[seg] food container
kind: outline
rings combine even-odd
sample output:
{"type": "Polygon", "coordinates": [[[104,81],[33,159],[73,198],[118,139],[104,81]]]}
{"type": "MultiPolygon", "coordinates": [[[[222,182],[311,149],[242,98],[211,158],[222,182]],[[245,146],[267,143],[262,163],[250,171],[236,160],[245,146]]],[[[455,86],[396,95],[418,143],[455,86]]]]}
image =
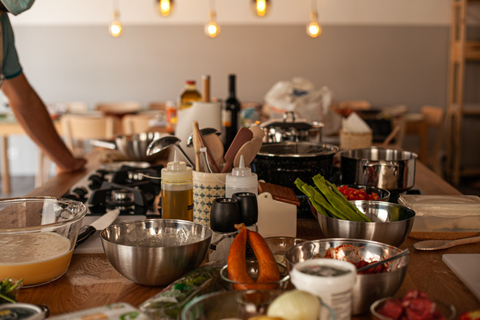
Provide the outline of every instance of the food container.
{"type": "MultiPolygon", "coordinates": [[[[438,317],[437,319],[450,320],[455,319],[456,314],[456,310],[454,306],[445,302],[437,300],[433,300],[438,317]]],[[[395,319],[383,315],[378,312],[381,307],[392,300],[396,300],[396,298],[388,297],[390,298],[386,298],[380,299],[373,303],[370,308],[371,315],[373,320],[393,320],[395,319]]],[[[435,319],[432,315],[430,318],[424,317],[427,319],[435,319]]],[[[417,308],[421,308],[423,306],[418,304],[417,308]]],[[[418,313],[424,310],[416,310],[418,313]]]]}
{"type": "Polygon", "coordinates": [[[318,122],[310,123],[303,119],[296,119],[294,112],[291,111],[284,114],[283,120],[274,119],[264,122],[259,126],[263,129],[265,134],[263,139],[265,143],[277,143],[290,141],[291,142],[301,142],[322,143],[322,133],[324,125],[318,122]]]}
{"type": "Polygon", "coordinates": [[[398,203],[415,210],[416,216],[412,232],[465,232],[471,231],[476,232],[480,232],[480,197],[471,195],[403,195],[399,197],[398,203]]]}
{"type": "Polygon", "coordinates": [[[160,286],[169,284],[199,266],[206,256],[212,237],[212,230],[205,226],[185,220],[165,219],[145,219],[143,220],[131,220],[114,224],[103,230],[100,234],[104,250],[109,261],[118,272],[135,283],[150,286],[160,286]]]}
{"type": "MultiPolygon", "coordinates": [[[[352,263],[357,263],[361,260],[368,262],[379,261],[395,255],[401,252],[399,248],[386,244],[374,241],[337,238],[339,239],[328,238],[318,240],[308,241],[297,245],[289,249],[285,255],[288,270],[292,270],[296,264],[313,259],[320,258],[341,258],[352,263]]],[[[368,312],[371,304],[381,298],[394,296],[401,286],[406,275],[410,256],[406,255],[388,263],[388,272],[357,274],[355,284],[353,288],[353,303],[352,314],[357,315],[368,312]]]]}
{"type": "MultiPolygon", "coordinates": [[[[280,278],[278,281],[265,283],[258,283],[252,284],[239,282],[229,279],[228,274],[228,264],[221,268],[220,272],[220,276],[226,290],[284,290],[288,288],[290,278],[288,270],[284,264],[276,263],[280,274],[280,278]]],[[[246,262],[246,270],[249,276],[254,280],[258,279],[259,270],[258,261],[253,259],[247,259],[246,262]]]]}
{"type": "Polygon", "coordinates": [[[294,183],[297,178],[299,178],[306,183],[313,184],[312,177],[318,174],[322,174],[327,180],[330,177],[333,164],[334,155],[338,152],[338,147],[333,145],[305,142],[283,142],[281,143],[264,143],[254,160],[252,164],[252,170],[257,173],[258,179],[270,183],[286,187],[292,188],[296,194],[303,194],[297,188],[294,183]]]}
{"type": "Polygon", "coordinates": [[[360,149],[346,150],[340,152],[342,184],[357,184],[373,186],[395,192],[403,192],[413,187],[415,182],[415,168],[417,155],[415,153],[393,149],[387,149],[374,147],[360,149]]]}
{"type": "Polygon", "coordinates": [[[0,279],[5,279],[9,277],[15,279],[23,279],[23,286],[28,287],[48,283],[61,277],[68,269],[72,256],[79,230],[86,212],[86,206],[81,202],[65,199],[59,199],[52,197],[25,197],[23,198],[13,198],[0,200],[0,279]]]}

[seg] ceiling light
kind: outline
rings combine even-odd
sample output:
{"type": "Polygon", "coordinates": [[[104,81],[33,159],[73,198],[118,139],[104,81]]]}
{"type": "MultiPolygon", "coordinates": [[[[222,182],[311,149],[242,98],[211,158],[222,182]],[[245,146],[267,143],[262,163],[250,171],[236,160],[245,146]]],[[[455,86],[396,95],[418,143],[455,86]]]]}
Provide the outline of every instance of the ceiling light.
{"type": "Polygon", "coordinates": [[[307,26],[306,29],[307,35],[308,35],[313,38],[315,38],[321,35],[322,33],[322,27],[319,25],[318,20],[318,14],[316,8],[316,0],[312,0],[312,8],[310,12],[310,22],[307,26]]]}
{"type": "Polygon", "coordinates": [[[257,16],[262,17],[266,15],[270,7],[270,0],[251,0],[252,9],[257,16]]]}
{"type": "Polygon", "coordinates": [[[216,22],[216,13],[214,7],[214,0],[210,0],[209,21],[205,26],[204,29],[205,35],[206,35],[211,38],[215,38],[219,35],[221,30],[219,25],[216,22]]]}
{"type": "Polygon", "coordinates": [[[154,0],[156,1],[156,5],[155,5],[158,12],[159,13],[163,16],[169,16],[172,11],[174,7],[174,0],[154,0]]]}
{"type": "Polygon", "coordinates": [[[109,32],[112,37],[119,37],[122,33],[123,29],[119,19],[118,0],[117,0],[114,2],[114,6],[113,21],[110,23],[109,28],[109,32]]]}

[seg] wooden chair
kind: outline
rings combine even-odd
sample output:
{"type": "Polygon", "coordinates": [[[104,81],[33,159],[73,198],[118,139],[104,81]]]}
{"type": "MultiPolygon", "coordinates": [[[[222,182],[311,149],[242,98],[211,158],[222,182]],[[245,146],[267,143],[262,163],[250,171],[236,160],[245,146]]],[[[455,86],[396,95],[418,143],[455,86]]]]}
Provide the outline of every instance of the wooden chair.
{"type": "MultiPolygon", "coordinates": [[[[442,150],[444,139],[445,115],[445,111],[443,108],[435,106],[426,105],[421,108],[421,112],[427,125],[428,131],[436,131],[435,139],[433,145],[433,149],[428,150],[427,156],[427,160],[426,164],[435,172],[441,176],[443,176],[442,158],[442,150]]],[[[429,146],[433,144],[428,143],[429,146]]]]}
{"type": "Polygon", "coordinates": [[[123,102],[102,102],[97,104],[94,109],[97,111],[102,112],[104,115],[113,117],[114,121],[114,132],[117,134],[123,134],[122,127],[122,119],[125,115],[137,113],[142,110],[142,106],[139,102],[133,101],[127,101],[123,102]]]}
{"type": "Polygon", "coordinates": [[[111,139],[115,137],[114,128],[114,122],[113,118],[109,116],[87,115],[71,115],[67,114],[61,117],[62,133],[66,144],[72,151],[75,156],[79,156],[85,154],[86,148],[84,145],[84,141],[91,139],[111,139]]]}
{"type": "Polygon", "coordinates": [[[151,128],[150,121],[155,118],[155,113],[149,113],[145,114],[126,115],[122,117],[122,121],[123,133],[128,135],[140,133],[144,132],[148,132],[151,128]]]}

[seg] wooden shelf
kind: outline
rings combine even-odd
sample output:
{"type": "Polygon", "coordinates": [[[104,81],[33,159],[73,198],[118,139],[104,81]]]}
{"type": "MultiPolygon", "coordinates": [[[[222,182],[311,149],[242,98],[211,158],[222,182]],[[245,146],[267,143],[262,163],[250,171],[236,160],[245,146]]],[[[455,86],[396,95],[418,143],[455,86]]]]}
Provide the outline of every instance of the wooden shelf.
{"type": "Polygon", "coordinates": [[[466,62],[480,62],[480,41],[474,40],[466,39],[466,12],[470,4],[480,5],[480,0],[452,0],[452,17],[450,29],[450,49],[449,68],[448,91],[447,124],[447,142],[446,151],[447,161],[446,166],[448,179],[455,185],[459,185],[461,175],[480,174],[480,169],[473,169],[464,170],[461,165],[463,120],[464,116],[480,116],[480,104],[476,105],[468,104],[464,104],[465,68],[466,62]]]}

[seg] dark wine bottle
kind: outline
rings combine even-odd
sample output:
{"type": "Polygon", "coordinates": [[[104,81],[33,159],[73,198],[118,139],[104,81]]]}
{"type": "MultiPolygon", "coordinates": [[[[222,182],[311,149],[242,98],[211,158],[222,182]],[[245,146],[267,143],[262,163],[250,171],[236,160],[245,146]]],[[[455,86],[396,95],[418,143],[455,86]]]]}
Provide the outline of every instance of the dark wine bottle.
{"type": "Polygon", "coordinates": [[[238,131],[240,127],[241,117],[240,113],[241,109],[241,105],[239,101],[236,97],[236,74],[229,74],[229,95],[224,104],[222,110],[222,135],[224,143],[225,150],[228,150],[238,131]]]}

